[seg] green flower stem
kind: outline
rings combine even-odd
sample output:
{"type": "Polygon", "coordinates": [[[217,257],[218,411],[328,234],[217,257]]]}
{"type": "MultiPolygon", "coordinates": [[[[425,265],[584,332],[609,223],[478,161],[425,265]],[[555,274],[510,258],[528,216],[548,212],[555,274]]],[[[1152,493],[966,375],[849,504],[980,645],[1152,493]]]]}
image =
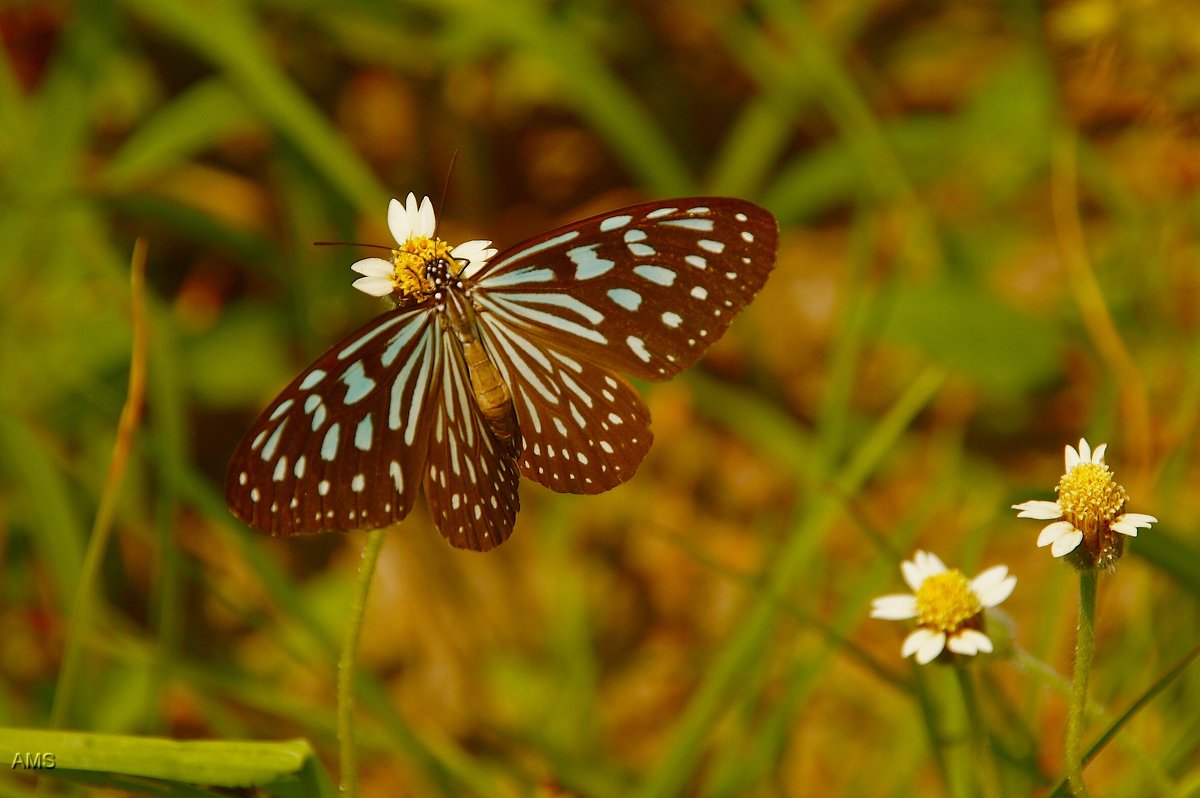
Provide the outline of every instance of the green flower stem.
{"type": "Polygon", "coordinates": [[[974,758],[982,795],[986,798],[998,798],[1000,791],[996,767],[989,739],[988,731],[982,717],[975,679],[967,663],[958,662],[954,668],[959,684],[970,730],[974,758]]]}
{"type": "Polygon", "coordinates": [[[369,533],[363,552],[355,594],[339,660],[337,687],[337,731],[340,759],[340,793],[347,798],[354,798],[357,794],[357,755],[354,738],[353,723],[354,691],[354,665],[371,581],[383,543],[385,529],[378,529],[369,533]]]}
{"type": "Polygon", "coordinates": [[[1088,794],[1082,778],[1082,753],[1081,746],[1089,677],[1094,653],[1097,570],[1089,568],[1080,571],[1080,593],[1079,624],[1071,699],[1067,727],[1065,757],[1068,782],[1072,792],[1078,798],[1085,798],[1088,794]]]}

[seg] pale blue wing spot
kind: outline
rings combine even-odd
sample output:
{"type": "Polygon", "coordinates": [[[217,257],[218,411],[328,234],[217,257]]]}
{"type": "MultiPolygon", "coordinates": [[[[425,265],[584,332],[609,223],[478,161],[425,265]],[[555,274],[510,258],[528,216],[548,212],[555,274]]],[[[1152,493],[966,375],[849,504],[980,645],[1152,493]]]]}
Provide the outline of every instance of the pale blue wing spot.
{"type": "Polygon", "coordinates": [[[679,209],[671,207],[666,208],[660,208],[647,214],[646,219],[658,219],[676,213],[679,209]]]}
{"type": "Polygon", "coordinates": [[[671,312],[664,312],[661,317],[664,324],[672,328],[678,328],[682,322],[682,318],[678,314],[671,312]]]}
{"type": "Polygon", "coordinates": [[[692,297],[701,300],[705,300],[708,295],[707,289],[702,286],[694,286],[690,292],[692,297]]]}
{"type": "Polygon", "coordinates": [[[714,223],[712,219],[680,219],[676,220],[666,220],[659,223],[660,225],[677,227],[705,232],[711,232],[714,228],[714,223]]]}
{"type": "Polygon", "coordinates": [[[479,287],[490,289],[515,285],[520,285],[529,283],[548,282],[555,278],[555,272],[550,269],[523,268],[483,280],[478,283],[479,287]]]}
{"type": "Polygon", "coordinates": [[[354,476],[351,482],[351,490],[357,493],[362,492],[365,486],[365,479],[364,474],[360,473],[354,476]]]}
{"type": "Polygon", "coordinates": [[[277,462],[273,474],[273,481],[278,482],[282,482],[287,472],[288,459],[286,455],[282,455],[277,462]]]}
{"type": "Polygon", "coordinates": [[[698,241],[699,247],[715,254],[721,254],[725,248],[725,244],[721,242],[704,239],[698,241]]]}
{"type": "MultiPolygon", "coordinates": [[[[500,269],[512,262],[529,257],[538,253],[571,241],[580,235],[579,230],[573,230],[512,254],[504,260],[493,265],[492,270],[500,269]]],[[[492,284],[486,279],[479,284],[487,283],[492,284]]]]}
{"type": "Polygon", "coordinates": [[[364,334],[350,343],[337,354],[338,360],[344,360],[356,352],[372,340],[380,335],[387,330],[399,323],[404,321],[409,317],[406,315],[401,315],[389,319],[370,329],[364,334]]]}
{"type": "Polygon", "coordinates": [[[558,316],[529,308],[508,301],[498,295],[493,297],[496,306],[500,306],[511,314],[524,319],[535,324],[539,324],[557,329],[561,331],[603,345],[608,343],[604,335],[594,328],[586,327],[558,316]]]}
{"type": "Polygon", "coordinates": [[[376,385],[374,380],[366,376],[362,361],[356,361],[341,375],[340,379],[347,387],[347,392],[343,401],[348,405],[354,404],[369,395],[376,385]]]}
{"type": "Polygon", "coordinates": [[[326,418],[326,409],[324,405],[319,402],[313,417],[311,427],[312,431],[315,432],[320,429],[323,425],[326,418]]]}
{"type": "Polygon", "coordinates": [[[311,414],[317,407],[321,405],[323,401],[320,395],[312,394],[305,399],[304,409],[306,413],[311,414]]]}
{"type": "Polygon", "coordinates": [[[707,268],[707,261],[703,256],[695,255],[689,255],[684,258],[686,263],[696,268],[703,270],[707,268]]]}
{"type": "MultiPolygon", "coordinates": [[[[626,340],[627,345],[635,355],[645,362],[651,361],[651,354],[646,350],[644,342],[639,338],[635,336],[629,336],[626,340]]],[[[613,419],[613,414],[610,414],[610,419],[613,419]]]]}
{"type": "Polygon", "coordinates": [[[269,420],[274,421],[287,412],[294,405],[294,400],[290,398],[279,404],[269,417],[269,420]]]}
{"type": "Polygon", "coordinates": [[[321,447],[321,456],[323,460],[330,462],[334,460],[336,456],[339,441],[340,427],[340,423],[334,423],[326,433],[323,439],[321,447]]]}
{"type": "Polygon", "coordinates": [[[632,221],[632,216],[626,215],[618,215],[616,216],[611,216],[602,220],[599,226],[600,232],[607,232],[624,226],[628,224],[632,221]]]}
{"type": "Polygon", "coordinates": [[[264,461],[272,459],[281,437],[283,431],[287,424],[287,419],[285,419],[271,434],[261,452],[261,456],[264,461]]]}
{"type": "Polygon", "coordinates": [[[499,292],[492,296],[510,303],[529,303],[550,305],[574,312],[592,324],[600,324],[604,319],[604,315],[594,308],[571,295],[563,293],[527,293],[499,292]]]}
{"type": "Polygon", "coordinates": [[[294,476],[298,479],[302,478],[305,472],[306,466],[306,457],[302,454],[297,460],[294,467],[294,476]]]}
{"type": "Polygon", "coordinates": [[[632,255],[640,258],[651,257],[657,254],[657,251],[651,246],[639,243],[627,244],[627,248],[632,255]]]}
{"type": "Polygon", "coordinates": [[[619,288],[617,289],[610,289],[607,294],[611,300],[620,306],[630,311],[637,311],[642,301],[642,296],[637,292],[630,289],[619,288]]]}
{"type": "Polygon", "coordinates": [[[664,286],[671,286],[674,282],[677,274],[672,270],[663,267],[651,265],[640,265],[633,268],[633,272],[639,276],[653,283],[664,286]]]}
{"type": "Polygon", "coordinates": [[[326,375],[326,371],[319,369],[313,369],[304,379],[298,387],[302,390],[308,390],[318,384],[326,375]]]}
{"type": "Polygon", "coordinates": [[[567,255],[576,265],[575,279],[580,280],[591,279],[605,274],[615,266],[615,262],[598,256],[595,251],[599,247],[598,243],[588,245],[568,250],[567,255]]]}
{"type": "Polygon", "coordinates": [[[648,234],[643,230],[634,228],[626,232],[623,237],[626,244],[634,243],[646,240],[648,234]]]}
{"type": "Polygon", "coordinates": [[[401,330],[394,335],[381,357],[382,366],[390,367],[404,347],[410,342],[415,334],[420,331],[427,322],[427,318],[424,314],[420,314],[401,330]]]}
{"type": "Polygon", "coordinates": [[[359,423],[356,428],[354,441],[356,448],[362,451],[369,451],[372,444],[373,424],[371,414],[367,414],[359,423]]]}

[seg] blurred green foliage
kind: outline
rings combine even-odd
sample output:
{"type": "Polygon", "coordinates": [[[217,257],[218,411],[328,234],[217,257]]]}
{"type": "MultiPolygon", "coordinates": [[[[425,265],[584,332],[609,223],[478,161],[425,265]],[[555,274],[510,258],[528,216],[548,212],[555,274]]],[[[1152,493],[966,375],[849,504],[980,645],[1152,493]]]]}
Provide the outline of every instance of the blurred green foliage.
{"type": "MultiPolygon", "coordinates": [[[[82,645],[86,671],[66,725],[89,732],[263,741],[305,737],[332,771],[334,664],[362,535],[269,541],[235,523],[219,497],[226,458],[256,412],[304,364],[377,308],[348,287],[353,251],[310,247],[312,240],[385,241],[384,203],[410,190],[437,196],[455,152],[459,153],[440,223],[447,238],[487,237],[504,246],[568,220],[650,196],[729,192],[762,202],[780,218],[783,245],[772,282],[693,375],[646,390],[658,440],[635,480],[601,497],[558,497],[526,483],[516,537],[485,558],[446,548],[421,508],[389,535],[368,612],[359,685],[364,795],[950,795],[960,718],[949,674],[901,662],[899,628],[865,619],[870,597],[899,589],[896,562],[919,544],[967,571],[1003,561],[1021,580],[1007,610],[1016,647],[1067,673],[1072,642],[1071,573],[1033,545],[1037,530],[1014,519],[1013,501],[1051,497],[1065,442],[1103,441],[1136,511],[1159,516],[1114,577],[1101,579],[1095,736],[1197,642],[1200,478],[1200,248],[1200,9],[1187,0],[958,3],[511,0],[236,2],[232,0],[100,0],[0,5],[0,458],[0,727],[47,725],[88,534],[103,492],[130,367],[129,262],[135,236],[149,240],[150,336],[147,401],[82,645]]],[[[1200,789],[1200,676],[1189,670],[1140,711],[1086,772],[1103,795],[1194,794],[1200,789]]],[[[1043,791],[1057,779],[1065,699],[1053,678],[1003,655],[986,664],[984,704],[1008,795],[1043,791]]],[[[28,774],[3,775],[3,795],[32,794],[28,774]]]]}

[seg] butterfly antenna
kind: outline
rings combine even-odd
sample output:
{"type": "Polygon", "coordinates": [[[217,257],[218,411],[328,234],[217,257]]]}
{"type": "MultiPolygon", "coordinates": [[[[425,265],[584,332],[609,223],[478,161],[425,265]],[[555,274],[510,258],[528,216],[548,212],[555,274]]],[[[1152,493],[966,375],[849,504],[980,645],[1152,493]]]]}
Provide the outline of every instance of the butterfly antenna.
{"type": "Polygon", "coordinates": [[[447,195],[452,173],[458,156],[458,149],[456,148],[452,154],[445,178],[442,191],[436,211],[436,218],[441,218],[444,207],[445,200],[447,195]]]}
{"type": "Polygon", "coordinates": [[[388,246],[382,245],[369,244],[357,242],[329,241],[316,241],[311,243],[314,246],[351,246],[381,249],[390,251],[394,248],[388,246]]]}

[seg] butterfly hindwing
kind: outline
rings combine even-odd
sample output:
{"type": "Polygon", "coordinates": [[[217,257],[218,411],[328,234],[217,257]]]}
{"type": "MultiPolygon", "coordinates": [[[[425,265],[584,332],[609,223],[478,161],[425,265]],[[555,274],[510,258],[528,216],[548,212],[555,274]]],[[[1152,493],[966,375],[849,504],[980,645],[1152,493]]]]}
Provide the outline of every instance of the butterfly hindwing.
{"type": "Polygon", "coordinates": [[[502,543],[511,533],[519,507],[518,486],[520,475],[515,462],[515,444],[496,439],[471,393],[469,371],[449,329],[441,332],[443,349],[447,354],[443,359],[439,395],[435,397],[427,466],[424,473],[425,491],[431,514],[439,531],[455,547],[486,551],[502,543]]]}
{"type": "Polygon", "coordinates": [[[592,494],[603,492],[631,478],[652,443],[649,413],[635,389],[622,377],[579,357],[560,350],[555,344],[525,337],[523,329],[501,323],[495,316],[480,315],[481,327],[490,354],[510,390],[524,445],[517,459],[523,475],[555,491],[592,494]]]}
{"type": "Polygon", "coordinates": [[[386,526],[407,516],[415,501],[428,450],[433,413],[430,404],[441,398],[442,342],[432,331],[436,328],[435,316],[427,306],[382,314],[326,352],[290,384],[261,415],[236,449],[227,477],[226,500],[236,515],[248,524],[276,536],[386,526]]]}

